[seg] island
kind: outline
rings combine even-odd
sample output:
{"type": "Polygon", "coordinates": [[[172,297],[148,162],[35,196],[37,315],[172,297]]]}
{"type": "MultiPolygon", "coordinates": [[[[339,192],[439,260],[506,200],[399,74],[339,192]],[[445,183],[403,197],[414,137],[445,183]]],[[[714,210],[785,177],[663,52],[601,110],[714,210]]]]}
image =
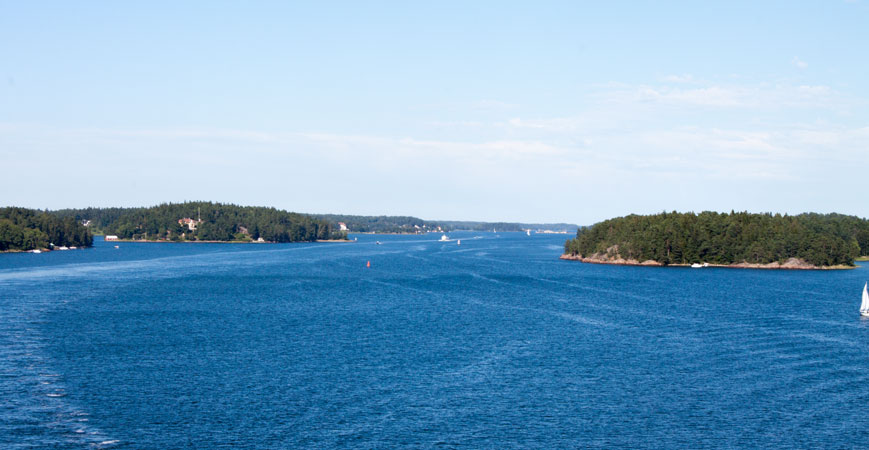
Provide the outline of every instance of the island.
{"type": "Polygon", "coordinates": [[[64,250],[92,246],[93,236],[87,228],[72,218],[61,218],[43,211],[17,207],[2,207],[0,211],[0,252],[15,252],[30,251],[37,252],[53,250],[64,250]]]}
{"type": "Polygon", "coordinates": [[[516,232],[537,231],[543,233],[573,233],[578,229],[578,225],[563,223],[532,223],[498,222],[461,221],[449,220],[426,220],[410,216],[370,216],[327,214],[316,214],[312,216],[327,221],[335,227],[342,230],[358,233],[391,234],[420,234],[432,232],[440,233],[454,231],[489,231],[516,232]]]}
{"type": "Polygon", "coordinates": [[[59,210],[51,213],[61,218],[79,222],[99,233],[121,240],[165,242],[263,242],[276,243],[330,241],[346,241],[346,232],[338,230],[326,221],[303,214],[289,212],[270,207],[242,206],[210,202],[185,202],[181,203],[166,203],[146,208],[95,208],[59,210]]]}
{"type": "Polygon", "coordinates": [[[721,213],[714,212],[680,213],[674,211],[651,215],[630,215],[607,220],[588,227],[580,227],[575,238],[565,242],[562,259],[582,261],[588,263],[657,266],[723,267],[778,269],[817,269],[854,268],[856,259],[869,256],[869,221],[855,216],[810,213],[795,215],[739,212],[721,213]]]}

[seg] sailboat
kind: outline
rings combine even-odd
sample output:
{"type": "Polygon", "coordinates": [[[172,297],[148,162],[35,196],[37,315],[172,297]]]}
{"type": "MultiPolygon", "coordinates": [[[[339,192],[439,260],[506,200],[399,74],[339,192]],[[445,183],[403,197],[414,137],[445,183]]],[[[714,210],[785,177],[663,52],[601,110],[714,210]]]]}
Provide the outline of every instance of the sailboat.
{"type": "Polygon", "coordinates": [[[867,286],[869,286],[869,283],[864,284],[864,289],[862,295],[862,300],[861,304],[860,311],[861,316],[869,317],[869,291],[867,291],[867,286]]]}

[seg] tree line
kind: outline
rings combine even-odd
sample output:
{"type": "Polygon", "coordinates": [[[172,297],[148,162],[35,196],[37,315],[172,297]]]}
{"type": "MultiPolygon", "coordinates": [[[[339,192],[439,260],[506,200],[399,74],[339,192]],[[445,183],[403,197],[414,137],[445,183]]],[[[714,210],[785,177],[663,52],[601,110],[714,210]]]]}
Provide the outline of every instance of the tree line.
{"type": "Polygon", "coordinates": [[[557,231],[572,231],[578,228],[575,224],[556,223],[548,224],[536,224],[505,222],[451,221],[432,221],[410,216],[369,216],[326,214],[319,214],[313,216],[328,221],[337,228],[339,222],[345,224],[351,232],[396,233],[419,233],[436,230],[447,231],[461,230],[482,231],[523,231],[529,229],[545,229],[557,231]]]}
{"type": "Polygon", "coordinates": [[[504,222],[488,222],[466,221],[443,221],[439,222],[447,229],[454,230],[485,231],[519,232],[527,230],[547,230],[563,232],[569,232],[578,229],[577,224],[557,223],[526,223],[504,222]]]}
{"type": "Polygon", "coordinates": [[[352,232],[367,233],[393,233],[412,234],[432,230],[438,227],[438,223],[409,216],[368,216],[352,215],[330,214],[318,214],[312,216],[319,219],[327,221],[334,227],[338,227],[338,223],[344,223],[347,228],[352,232]]]}
{"type": "Polygon", "coordinates": [[[588,227],[580,227],[575,238],[565,242],[565,254],[586,256],[615,252],[623,258],[641,261],[651,260],[666,264],[687,264],[707,262],[716,264],[784,262],[790,258],[797,258],[818,266],[853,265],[856,257],[869,255],[869,220],[847,215],[806,213],[798,215],[764,214],[731,211],[731,213],[703,212],[699,214],[670,212],[651,215],[631,215],[607,220],[588,227]]]}
{"type": "Polygon", "coordinates": [[[63,218],[38,210],[16,207],[5,207],[0,209],[0,251],[23,251],[37,249],[48,249],[52,246],[85,247],[92,245],[92,235],[89,230],[73,218],[63,218]]]}
{"type": "Polygon", "coordinates": [[[254,241],[261,239],[268,242],[310,242],[323,239],[337,239],[346,238],[346,234],[338,231],[326,221],[307,215],[289,212],[270,207],[254,207],[208,202],[185,202],[181,203],[168,203],[146,208],[96,208],[59,210],[55,213],[63,217],[72,217],[78,221],[88,221],[105,234],[116,235],[122,239],[182,241],[254,241]],[[178,221],[183,219],[192,219],[193,227],[178,221]]]}

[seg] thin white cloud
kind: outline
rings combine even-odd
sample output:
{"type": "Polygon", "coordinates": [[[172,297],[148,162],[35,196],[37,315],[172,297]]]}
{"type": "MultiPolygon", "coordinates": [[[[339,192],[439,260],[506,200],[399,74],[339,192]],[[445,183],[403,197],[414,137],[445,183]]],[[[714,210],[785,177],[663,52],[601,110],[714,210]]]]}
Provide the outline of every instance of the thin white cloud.
{"type": "Polygon", "coordinates": [[[494,100],[480,100],[471,103],[471,107],[476,109],[493,110],[500,110],[515,109],[518,105],[506,102],[494,100]]]}
{"type": "Polygon", "coordinates": [[[694,77],[690,74],[685,74],[681,75],[670,75],[664,76],[661,80],[665,82],[672,83],[694,83],[695,81],[694,77]]]}
{"type": "MultiPolygon", "coordinates": [[[[255,199],[258,204],[285,201],[282,192],[300,193],[329,179],[323,195],[339,199],[329,206],[300,195],[291,209],[350,211],[357,203],[345,198],[375,197],[394,207],[393,213],[424,215],[423,204],[435,212],[453,208],[452,198],[464,195],[465,210],[497,217],[496,212],[518,207],[550,215],[539,199],[553,197],[549,205],[574,201],[578,192],[593,192],[589,208],[627,208],[648,203],[669,208],[674,195],[707,205],[703,193],[739,206],[743,199],[726,191],[732,187],[748,192],[751,187],[782,186],[801,208],[818,209],[799,200],[815,192],[804,180],[857,178],[869,144],[869,126],[835,123],[840,111],[856,106],[830,86],[763,83],[716,83],[683,78],[653,84],[597,86],[573,114],[561,117],[525,116],[519,111],[476,115],[443,110],[441,117],[449,120],[426,122],[430,130],[409,131],[403,136],[390,135],[196,128],[112,129],[91,128],[61,129],[36,125],[0,123],[0,153],[7,162],[9,178],[0,182],[0,190],[14,192],[12,186],[27,182],[26,171],[41,166],[40,158],[70,161],[67,165],[47,168],[43,178],[67,187],[75,175],[92,170],[92,161],[97,161],[109,184],[119,186],[116,195],[128,202],[151,195],[171,195],[171,189],[154,193],[142,186],[170,186],[190,175],[190,167],[195,167],[191,198],[255,199]],[[411,187],[438,187],[412,195],[401,196],[411,187]],[[624,199],[636,194],[644,199],[633,202],[624,199]],[[225,184],[226,179],[239,179],[236,185],[225,184]],[[261,196],[263,192],[274,193],[272,199],[261,196]]],[[[73,200],[87,193],[71,191],[63,193],[73,200]]]]}
{"type": "Polygon", "coordinates": [[[799,57],[794,56],[791,61],[792,65],[800,69],[806,69],[808,66],[808,62],[807,64],[804,60],[803,62],[799,57]]]}
{"type": "Polygon", "coordinates": [[[602,101],[613,103],[655,104],[677,106],[732,108],[772,108],[813,107],[831,108],[840,104],[838,96],[829,86],[817,85],[803,85],[799,86],[779,85],[739,86],[715,85],[693,88],[679,88],[668,86],[657,86],[641,85],[601,92],[598,94],[602,101]]]}

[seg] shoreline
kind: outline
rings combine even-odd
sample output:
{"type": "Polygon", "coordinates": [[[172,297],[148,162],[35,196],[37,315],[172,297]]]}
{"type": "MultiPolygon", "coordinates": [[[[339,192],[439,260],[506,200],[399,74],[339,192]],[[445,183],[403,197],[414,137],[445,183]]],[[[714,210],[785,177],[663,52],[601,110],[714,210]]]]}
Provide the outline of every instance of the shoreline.
{"type": "MultiPolygon", "coordinates": [[[[710,263],[704,268],[752,269],[773,270],[845,270],[854,269],[858,266],[835,265],[837,266],[819,266],[811,265],[792,259],[783,264],[778,262],[764,264],[741,262],[743,263],[721,264],[714,264],[710,263]]],[[[586,258],[580,255],[562,254],[558,259],[594,264],[600,264],[630,266],[659,267],[685,267],[690,268],[691,264],[670,264],[666,265],[657,261],[651,260],[647,260],[642,262],[630,259],[626,260],[622,258],[616,259],[606,259],[590,257],[586,258]]]]}
{"type": "MultiPolygon", "coordinates": [[[[159,243],[182,244],[204,244],[208,243],[227,244],[280,244],[282,243],[271,241],[265,241],[261,242],[253,241],[228,241],[206,240],[185,240],[181,241],[163,240],[144,240],[122,239],[115,239],[113,240],[103,241],[109,243],[117,242],[130,243],[159,243]]],[[[283,242],[288,244],[297,243],[351,243],[356,241],[350,240],[327,240],[302,241],[283,242]]]]}

